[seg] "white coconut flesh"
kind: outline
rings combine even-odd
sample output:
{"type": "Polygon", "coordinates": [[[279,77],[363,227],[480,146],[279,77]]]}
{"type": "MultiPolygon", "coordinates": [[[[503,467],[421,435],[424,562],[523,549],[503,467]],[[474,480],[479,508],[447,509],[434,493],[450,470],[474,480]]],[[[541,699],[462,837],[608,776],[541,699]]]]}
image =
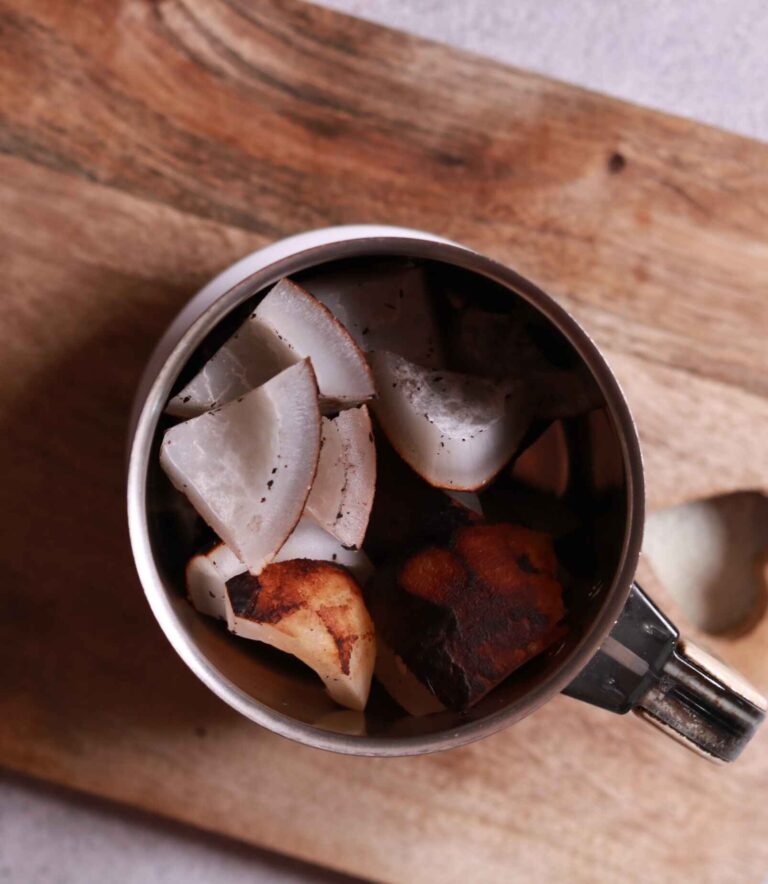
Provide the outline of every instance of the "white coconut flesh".
{"type": "MultiPolygon", "coordinates": [[[[206,552],[196,554],[189,560],[186,570],[186,584],[188,595],[192,604],[198,612],[218,619],[227,620],[226,582],[233,577],[246,571],[246,567],[225,543],[219,543],[206,552]]],[[[302,518],[274,558],[274,562],[303,559],[332,562],[346,568],[362,586],[374,571],[371,562],[362,550],[349,550],[309,518],[302,518]]]]}
{"type": "Polygon", "coordinates": [[[329,408],[335,409],[357,404],[371,398],[374,392],[373,382],[364,354],[344,327],[323,304],[303,289],[286,278],[274,286],[250,316],[199,372],[168,404],[167,412],[184,417],[197,415],[232,400],[261,385],[287,367],[307,357],[312,359],[322,401],[329,408]]]}
{"type": "Polygon", "coordinates": [[[194,555],[188,562],[185,573],[187,593],[194,608],[200,613],[222,620],[227,620],[226,595],[226,581],[245,570],[245,566],[224,543],[218,543],[208,551],[194,555]]]}
{"type": "MultiPolygon", "coordinates": [[[[227,620],[226,592],[225,583],[231,578],[246,571],[246,567],[224,543],[218,543],[208,551],[194,555],[188,563],[186,570],[186,585],[189,598],[197,611],[218,619],[227,620]]],[[[274,562],[298,559],[305,559],[331,562],[346,568],[362,586],[374,571],[368,556],[361,550],[351,550],[346,548],[309,518],[302,518],[285,543],[274,557],[274,562]]]]}
{"type": "Polygon", "coordinates": [[[317,524],[312,518],[304,516],[276,555],[273,561],[277,562],[298,559],[305,559],[330,562],[346,568],[362,586],[373,573],[373,567],[367,555],[361,549],[349,549],[317,524]]]}
{"type": "Polygon", "coordinates": [[[320,417],[315,376],[308,359],[286,369],[264,385],[217,409],[170,428],[163,438],[160,455],[161,465],[177,489],[185,494],[197,511],[252,573],[259,573],[282,546],[298,522],[315,474],[320,448],[320,417]]]}
{"type": "Polygon", "coordinates": [[[385,350],[395,352],[412,361],[426,366],[437,367],[442,364],[442,350],[435,314],[427,288],[424,267],[383,264],[321,273],[304,281],[307,289],[333,313],[346,328],[361,348],[366,351],[385,350]]]}
{"type": "Polygon", "coordinates": [[[285,278],[276,285],[258,307],[256,312],[299,357],[311,357],[317,378],[321,397],[329,403],[347,407],[370,399],[374,394],[374,384],[364,353],[344,326],[324,305],[304,289],[285,278]]]}
{"type": "Polygon", "coordinates": [[[409,714],[419,717],[443,711],[446,708],[430,690],[421,682],[416,677],[399,656],[379,637],[377,641],[377,655],[374,673],[376,678],[395,701],[409,714]]]}
{"type": "Polygon", "coordinates": [[[439,488],[474,492],[488,484],[511,458],[529,426],[528,412],[510,389],[490,380],[447,371],[436,371],[413,364],[393,353],[375,352],[369,357],[376,382],[378,397],[373,404],[374,411],[391,444],[408,464],[429,483],[439,488]]]}
{"type": "Polygon", "coordinates": [[[228,626],[237,636],[265,643],[298,658],[319,675],[332,699],[340,705],[362,711],[367,703],[376,654],[374,627],[364,603],[359,585],[347,570],[326,562],[299,562],[291,560],[270,565],[257,577],[246,574],[235,577],[227,584],[228,626]]]}
{"type": "Polygon", "coordinates": [[[228,402],[265,383],[284,369],[300,361],[296,354],[286,343],[276,336],[273,330],[254,313],[205,364],[198,374],[167,404],[166,411],[171,415],[186,418],[194,417],[228,402]]]}
{"type": "Polygon", "coordinates": [[[376,453],[370,415],[365,405],[344,411],[333,419],[323,418],[321,450],[316,477],[306,505],[306,512],[323,528],[346,546],[359,547],[363,543],[373,503],[376,480],[376,453]]]}

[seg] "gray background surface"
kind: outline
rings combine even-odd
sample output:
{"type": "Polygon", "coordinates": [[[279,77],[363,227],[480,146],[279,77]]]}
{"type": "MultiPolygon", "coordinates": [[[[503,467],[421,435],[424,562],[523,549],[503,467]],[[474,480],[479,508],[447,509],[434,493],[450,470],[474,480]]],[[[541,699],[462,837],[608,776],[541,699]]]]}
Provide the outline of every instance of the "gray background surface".
{"type": "Polygon", "coordinates": [[[763,0],[509,0],[322,0],[322,5],[483,54],[502,61],[644,105],[685,116],[765,140],[768,136],[768,4],[763,0]]]}
{"type": "MultiPolygon", "coordinates": [[[[630,100],[764,139],[768,138],[768,3],[764,0],[655,0],[513,0],[325,0],[324,5],[487,55],[503,61],[630,100]]],[[[155,882],[340,882],[348,879],[126,809],[0,772],[0,881],[29,884],[155,882]]]]}

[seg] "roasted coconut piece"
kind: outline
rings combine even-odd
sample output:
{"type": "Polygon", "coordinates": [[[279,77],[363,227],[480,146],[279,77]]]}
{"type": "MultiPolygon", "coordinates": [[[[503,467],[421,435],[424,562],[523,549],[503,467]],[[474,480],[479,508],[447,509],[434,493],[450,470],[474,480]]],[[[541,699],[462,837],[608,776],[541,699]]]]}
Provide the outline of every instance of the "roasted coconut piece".
{"type": "Polygon", "coordinates": [[[334,563],[304,559],[293,559],[268,565],[257,577],[246,572],[227,581],[227,625],[232,632],[241,637],[263,642],[295,656],[315,671],[323,681],[331,698],[341,705],[357,710],[364,710],[368,697],[376,654],[374,628],[358,584],[346,569],[334,563]]]}
{"type": "MultiPolygon", "coordinates": [[[[218,619],[227,620],[227,601],[226,582],[247,570],[245,566],[225,543],[218,541],[205,550],[197,553],[186,563],[185,578],[188,597],[194,608],[199,612],[218,619]]],[[[361,583],[368,579],[372,571],[371,562],[362,551],[345,548],[339,541],[321,528],[311,518],[303,517],[273,559],[273,563],[289,560],[304,559],[333,562],[349,570],[353,577],[361,583]]]]}
{"type": "Polygon", "coordinates": [[[558,566],[551,537],[514,524],[469,524],[454,530],[446,543],[431,543],[380,570],[366,587],[366,599],[379,635],[423,684],[427,685],[444,705],[458,711],[469,708],[517,668],[537,655],[564,634],[562,588],[557,576],[558,566]]]}

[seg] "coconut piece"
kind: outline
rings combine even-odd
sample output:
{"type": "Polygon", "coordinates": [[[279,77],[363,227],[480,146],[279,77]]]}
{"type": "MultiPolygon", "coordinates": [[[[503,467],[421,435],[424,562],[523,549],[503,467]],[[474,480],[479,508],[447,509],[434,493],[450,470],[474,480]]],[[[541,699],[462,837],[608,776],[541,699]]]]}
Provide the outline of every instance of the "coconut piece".
{"type": "Polygon", "coordinates": [[[443,364],[442,348],[434,309],[427,291],[425,269],[421,266],[389,262],[378,264],[367,262],[364,267],[351,266],[341,270],[322,271],[306,279],[304,283],[309,291],[332,311],[364,351],[389,350],[419,364],[435,368],[443,364]]]}
{"type": "Polygon", "coordinates": [[[308,358],[285,370],[262,386],[217,409],[170,428],[162,439],[160,463],[176,488],[186,495],[197,511],[253,573],[258,573],[280,548],[299,520],[315,474],[320,448],[320,418],[315,377],[308,358]]]}
{"type": "Polygon", "coordinates": [[[363,353],[347,331],[323,304],[299,286],[284,278],[274,286],[240,328],[211,358],[200,371],[168,404],[167,411],[176,416],[187,417],[197,415],[233,399],[261,385],[287,367],[307,357],[312,359],[323,406],[333,410],[368,400],[374,392],[371,374],[363,353]]]}
{"type": "Polygon", "coordinates": [[[187,419],[196,416],[228,402],[265,383],[286,368],[300,361],[296,353],[265,323],[254,313],[240,327],[213,355],[185,387],[169,401],[165,411],[171,415],[187,419]]]}
{"type": "Polygon", "coordinates": [[[516,669],[551,645],[564,634],[562,588],[556,574],[558,566],[550,537],[515,525],[503,524],[474,524],[457,529],[446,544],[430,544],[378,571],[366,587],[366,598],[379,635],[420,682],[428,686],[446,707],[461,711],[471,706],[516,669]]]}
{"type": "Polygon", "coordinates": [[[430,484],[444,489],[472,491],[486,486],[512,457],[530,422],[523,403],[523,391],[485,379],[452,372],[435,371],[413,364],[393,353],[376,352],[369,355],[378,393],[373,409],[391,443],[405,461],[430,484]]]}
{"type": "MultiPolygon", "coordinates": [[[[222,620],[227,620],[226,593],[225,583],[231,578],[246,571],[246,567],[224,543],[218,542],[208,550],[194,555],[186,566],[186,583],[189,599],[198,612],[222,620]]],[[[333,562],[348,569],[358,582],[362,585],[374,571],[370,559],[360,550],[350,550],[346,548],[309,518],[302,518],[292,533],[272,560],[277,562],[295,559],[307,559],[333,562]]]]}
{"type": "Polygon", "coordinates": [[[446,708],[428,688],[418,680],[398,655],[379,637],[377,641],[377,654],[374,674],[376,678],[389,694],[405,711],[414,716],[420,717],[442,711],[446,708]]]}
{"type": "Polygon", "coordinates": [[[228,626],[236,635],[268,644],[299,659],[314,670],[324,682],[331,697],[342,706],[358,710],[364,709],[368,698],[376,653],[374,627],[365,605],[360,587],[348,571],[333,563],[296,559],[268,565],[258,576],[246,573],[234,577],[227,582],[228,626]]]}
{"type": "Polygon", "coordinates": [[[361,550],[347,548],[308,517],[302,517],[295,529],[272,561],[278,562],[294,559],[307,559],[330,562],[346,568],[362,586],[372,574],[373,568],[368,556],[361,550]]]}
{"type": "Polygon", "coordinates": [[[343,411],[333,419],[323,418],[321,450],[317,473],[306,506],[306,512],[322,527],[346,546],[357,548],[363,543],[374,498],[376,483],[376,453],[370,417],[367,407],[363,406],[343,411]]]}
{"type": "Polygon", "coordinates": [[[197,553],[188,562],[185,573],[187,593],[191,603],[198,612],[222,620],[226,620],[225,585],[227,580],[245,570],[245,566],[224,543],[219,542],[206,552],[197,553]]]}

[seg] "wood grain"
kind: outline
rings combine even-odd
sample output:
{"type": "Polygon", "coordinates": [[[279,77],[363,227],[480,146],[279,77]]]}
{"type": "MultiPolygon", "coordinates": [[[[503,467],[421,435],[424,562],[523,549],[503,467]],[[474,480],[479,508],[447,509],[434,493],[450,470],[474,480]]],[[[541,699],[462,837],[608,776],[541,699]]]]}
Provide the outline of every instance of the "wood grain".
{"type": "MultiPolygon", "coordinates": [[[[434,757],[388,760],[342,758],[294,746],[242,721],[205,690],[176,658],[149,614],[132,568],[125,530],[123,481],[126,416],[141,366],[166,322],[197,287],[231,260],[278,236],[329,223],[379,221],[421,227],[464,242],[511,264],[558,295],[606,349],[636,413],[644,446],[652,507],[741,488],[768,487],[768,297],[768,147],[711,129],[630,106],[296,2],[85,0],[77,5],[11,0],[0,5],[0,183],[2,272],[0,455],[3,465],[0,760],[7,765],[361,875],[407,881],[759,881],[768,869],[768,735],[762,734],[735,768],[713,769],[638,723],[560,698],[517,727],[479,744],[434,757]]],[[[709,642],[764,689],[768,688],[768,638],[764,621],[739,640],[709,642]]]]}

